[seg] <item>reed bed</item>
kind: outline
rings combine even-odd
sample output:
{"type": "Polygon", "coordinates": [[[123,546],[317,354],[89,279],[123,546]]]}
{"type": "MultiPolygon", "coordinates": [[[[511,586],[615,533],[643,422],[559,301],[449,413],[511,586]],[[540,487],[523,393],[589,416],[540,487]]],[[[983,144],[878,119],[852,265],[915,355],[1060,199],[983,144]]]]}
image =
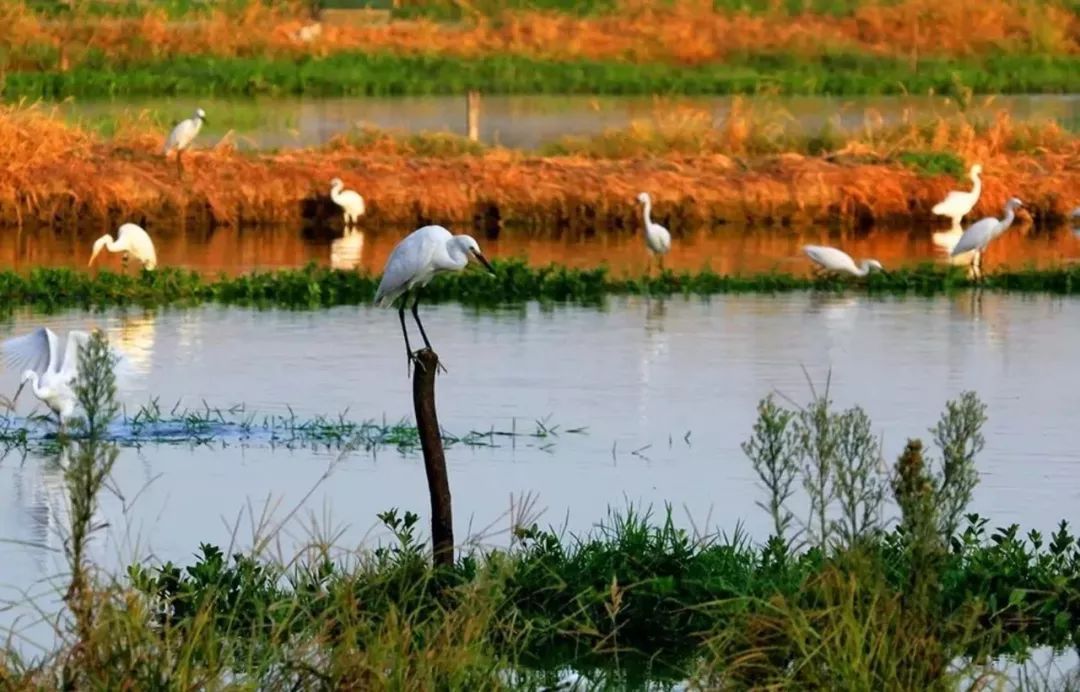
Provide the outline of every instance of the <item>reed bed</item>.
{"type": "Polygon", "coordinates": [[[862,132],[801,134],[784,125],[782,116],[739,105],[715,124],[710,113],[666,109],[661,101],[653,119],[591,140],[568,140],[554,146],[546,155],[482,147],[448,135],[400,137],[367,131],[340,138],[324,148],[255,155],[237,152],[227,136],[211,148],[185,153],[184,175],[159,153],[163,135],[144,117],[119,123],[111,140],[69,125],[37,107],[11,106],[0,109],[0,222],[7,225],[106,228],[131,220],[151,225],[218,224],[249,225],[325,221],[340,214],[329,200],[328,181],[340,176],[369,201],[365,225],[407,228],[434,222],[486,231],[504,224],[608,232],[637,227],[640,210],[633,199],[643,189],[654,195],[656,218],[677,230],[682,223],[707,224],[735,221],[756,224],[821,222],[858,226],[928,220],[930,207],[958,185],[967,165],[979,160],[985,168],[984,192],[973,215],[997,214],[1006,198],[1019,195],[1037,222],[1061,220],[1080,198],[1080,140],[1053,125],[1016,125],[1004,114],[986,125],[943,119],[886,129],[871,111],[862,132]]]}
{"type": "Polygon", "coordinates": [[[473,59],[499,55],[542,59],[664,63],[689,66],[728,61],[745,54],[780,54],[806,59],[842,52],[917,60],[922,56],[965,58],[995,54],[1080,55],[1080,19],[1072,9],[1057,3],[1026,0],[909,0],[863,3],[844,16],[811,13],[716,11],[712,2],[693,0],[659,3],[630,0],[615,3],[611,11],[580,16],[558,11],[510,10],[449,23],[421,18],[354,26],[322,26],[314,37],[302,32],[313,20],[297,7],[251,2],[241,9],[208,11],[176,20],[159,8],[136,17],[69,16],[66,20],[44,19],[21,2],[6,3],[0,14],[0,43],[9,46],[3,67],[9,71],[68,70],[80,66],[129,66],[141,62],[196,55],[229,58],[261,56],[291,59],[357,52],[402,55],[442,55],[473,59]]]}

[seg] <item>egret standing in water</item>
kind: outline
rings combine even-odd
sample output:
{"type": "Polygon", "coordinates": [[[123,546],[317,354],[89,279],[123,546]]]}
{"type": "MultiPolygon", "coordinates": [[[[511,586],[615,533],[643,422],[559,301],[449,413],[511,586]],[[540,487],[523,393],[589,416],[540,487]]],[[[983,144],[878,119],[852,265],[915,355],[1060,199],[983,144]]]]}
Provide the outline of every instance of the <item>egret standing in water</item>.
{"type": "Polygon", "coordinates": [[[850,255],[838,249],[826,246],[806,245],[802,250],[812,262],[824,271],[847,273],[860,277],[868,275],[871,269],[885,271],[880,262],[874,259],[864,259],[858,266],[850,255]]]}
{"type": "Polygon", "coordinates": [[[990,242],[1006,231],[1014,221],[1016,209],[1024,205],[1018,198],[1012,197],[1006,203],[1004,217],[1000,220],[995,217],[986,217],[973,224],[966,229],[950,253],[953,258],[963,253],[972,251],[976,252],[973,266],[975,279],[982,279],[982,272],[981,268],[982,256],[990,242]]]}
{"type": "Polygon", "coordinates": [[[973,182],[973,189],[967,192],[959,191],[950,191],[945,199],[931,209],[934,214],[951,218],[953,231],[961,229],[962,218],[973,209],[981,194],[981,181],[980,176],[982,169],[981,164],[975,164],[970,168],[969,176],[973,182]]]}
{"type": "Polygon", "coordinates": [[[334,178],[331,182],[331,198],[338,206],[342,208],[344,216],[344,222],[347,227],[358,222],[360,216],[365,213],[365,204],[361,195],[354,191],[344,189],[344,184],[340,178],[334,178]]]}
{"type": "Polygon", "coordinates": [[[438,273],[463,271],[471,258],[477,260],[490,272],[494,272],[489,262],[482,254],[476,241],[469,235],[452,235],[445,227],[430,224],[416,230],[395,246],[386,263],[382,277],[374,299],[376,306],[389,307],[399,300],[398,311],[406,346],[407,358],[410,363],[414,358],[406,328],[404,312],[409,292],[413,297],[411,311],[427,349],[432,348],[418,315],[419,292],[438,273]]]}
{"type": "Polygon", "coordinates": [[[181,155],[184,150],[188,149],[200,130],[206,119],[204,110],[198,107],[192,117],[181,121],[172,130],[165,143],[163,152],[166,157],[170,151],[175,150],[178,170],[182,173],[181,155]]]}
{"type": "Polygon", "coordinates": [[[125,223],[119,227],[116,239],[107,234],[97,239],[93,245],[91,257],[87,266],[92,265],[95,259],[104,248],[113,253],[123,253],[123,259],[125,266],[129,255],[133,257],[142,264],[145,269],[152,270],[157,266],[156,250],[150,237],[144,229],[134,223],[125,223]]]}
{"type": "Polygon", "coordinates": [[[78,354],[90,338],[88,332],[76,330],[68,331],[65,349],[61,355],[59,339],[51,329],[43,327],[28,334],[6,340],[0,345],[7,365],[17,367],[26,367],[21,376],[21,383],[15,395],[10,401],[10,408],[14,405],[26,384],[30,383],[33,394],[45,404],[56,415],[61,429],[72,415],[76,405],[74,383],[78,375],[78,354]]]}
{"type": "Polygon", "coordinates": [[[651,221],[651,198],[647,192],[640,192],[636,200],[643,205],[643,210],[645,241],[647,247],[652,254],[657,257],[661,270],[663,267],[663,256],[669,252],[671,247],[671,239],[670,232],[664,227],[651,221]]]}

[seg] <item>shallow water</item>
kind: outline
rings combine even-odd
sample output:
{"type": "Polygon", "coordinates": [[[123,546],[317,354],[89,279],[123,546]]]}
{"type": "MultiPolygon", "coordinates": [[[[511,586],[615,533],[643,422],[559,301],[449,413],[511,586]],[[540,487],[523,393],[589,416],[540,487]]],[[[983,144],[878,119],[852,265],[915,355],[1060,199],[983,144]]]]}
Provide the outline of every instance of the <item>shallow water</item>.
{"type": "MultiPolygon", "coordinates": [[[[782,228],[750,228],[731,225],[712,228],[676,228],[671,253],[665,257],[665,266],[678,270],[698,271],[707,267],[724,274],[776,271],[791,273],[809,272],[810,265],[800,250],[805,243],[828,244],[843,248],[856,258],[875,257],[891,269],[926,261],[945,262],[944,250],[934,243],[934,232],[947,229],[948,221],[937,226],[907,230],[872,230],[865,232],[832,232],[820,227],[782,228]]],[[[356,268],[379,274],[391,250],[410,229],[373,229],[363,226],[344,234],[340,229],[316,231],[282,227],[245,230],[224,227],[183,231],[170,228],[152,228],[160,265],[236,274],[250,271],[299,267],[311,262],[342,269],[356,268]]],[[[478,237],[486,255],[497,258],[519,257],[541,266],[553,263],[588,269],[604,263],[616,273],[640,274],[650,267],[650,258],[636,229],[615,233],[607,231],[588,236],[533,233],[506,228],[497,239],[478,237]]],[[[94,239],[106,229],[56,232],[46,229],[19,232],[13,229],[5,233],[8,242],[0,243],[0,267],[24,270],[41,266],[85,268],[94,239]]],[[[1063,265],[1080,259],[1080,232],[1067,227],[1036,231],[1019,221],[1009,231],[994,241],[984,260],[984,269],[1063,265]]],[[[121,258],[103,253],[94,265],[120,270],[121,258]]],[[[455,233],[470,231],[450,224],[455,233]]]]}
{"type": "MultiPolygon", "coordinates": [[[[1061,519],[1080,520],[1080,453],[1075,444],[1074,397],[1080,377],[1071,366],[1080,323],[1080,299],[986,293],[928,299],[825,295],[727,296],[710,299],[612,299],[599,308],[529,306],[484,312],[449,303],[425,308],[425,325],[449,370],[438,382],[439,422],[452,433],[494,429],[532,431],[541,417],[564,430],[587,425],[587,434],[507,440],[494,448],[452,447],[448,452],[458,541],[505,544],[509,507],[531,492],[542,523],[584,532],[604,517],[608,507],[672,505],[677,521],[704,530],[743,528],[758,539],[767,533],[767,517],[753,504],[761,495],[739,445],[749,434],[758,400],[773,390],[802,403],[810,396],[805,372],[821,388],[831,372],[831,392],[839,406],[862,404],[883,436],[887,460],[895,457],[908,437],[924,436],[948,399],[974,388],[989,406],[985,450],[978,461],[982,476],[973,507],[999,525],[1015,522],[1047,532],[1061,519]]],[[[44,324],[59,330],[103,325],[129,356],[134,374],[122,394],[129,411],[157,396],[163,405],[226,407],[243,401],[250,409],[308,417],[347,410],[350,418],[411,418],[412,406],[400,336],[393,312],[351,306],[318,312],[257,311],[209,306],[190,310],[45,316],[19,313],[0,329],[1,338],[44,324]]],[[[279,548],[287,557],[317,530],[344,529],[337,545],[346,548],[386,536],[375,528],[375,513],[393,507],[424,512],[428,501],[421,460],[389,450],[348,455],[315,447],[285,450],[235,445],[195,448],[151,445],[122,449],[101,517],[110,527],[94,547],[95,559],[111,570],[139,557],[186,562],[202,541],[248,545],[264,513],[271,528],[283,521],[279,548]]],[[[61,471],[54,463],[31,456],[0,461],[0,564],[4,565],[0,598],[23,602],[23,590],[49,591],[42,580],[61,571],[59,526],[63,521],[61,471]]],[[[19,627],[41,641],[45,626],[29,627],[26,605],[0,613],[4,627],[20,614],[19,627]]],[[[2,372],[0,392],[12,392],[16,374],[2,372]]]]}
{"type": "MultiPolygon", "coordinates": [[[[108,130],[116,117],[133,117],[146,110],[169,123],[188,117],[198,106],[207,110],[208,124],[200,142],[209,147],[228,133],[239,148],[266,149],[317,146],[362,125],[408,132],[466,132],[464,96],[425,96],[310,99],[280,98],[236,99],[167,98],[101,101],[66,100],[58,106],[68,118],[108,130]]],[[[482,100],[479,136],[481,142],[515,148],[534,148],[562,137],[594,135],[611,128],[622,128],[637,120],[648,120],[683,106],[709,110],[719,122],[730,111],[733,97],[656,99],[651,97],[544,96],[485,96],[482,100]]],[[[861,97],[857,98],[799,97],[741,99],[772,115],[788,131],[817,135],[827,124],[839,131],[856,131],[868,125],[892,125],[907,117],[930,119],[959,113],[957,103],[950,98],[921,96],[861,97]]],[[[1080,94],[1050,95],[976,96],[966,114],[972,119],[990,119],[1000,110],[1008,111],[1014,120],[1053,120],[1070,129],[1080,129],[1080,94]]]]}

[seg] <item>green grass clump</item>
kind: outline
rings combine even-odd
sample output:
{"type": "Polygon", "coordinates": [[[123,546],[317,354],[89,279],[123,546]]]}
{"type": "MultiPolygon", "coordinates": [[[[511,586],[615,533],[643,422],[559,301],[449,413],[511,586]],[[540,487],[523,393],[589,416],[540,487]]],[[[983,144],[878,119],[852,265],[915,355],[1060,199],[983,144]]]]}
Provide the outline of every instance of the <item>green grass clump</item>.
{"type": "Polygon", "coordinates": [[[499,56],[470,59],[449,56],[340,53],[323,58],[283,59],[183,56],[162,62],[116,65],[103,55],[98,60],[69,70],[8,71],[4,91],[5,98],[41,98],[190,95],[194,96],[281,95],[323,96],[461,94],[474,88],[490,94],[525,93],[648,94],[753,94],[765,89],[779,94],[868,95],[915,93],[959,94],[969,89],[979,93],[1051,93],[1080,91],[1080,60],[1074,56],[1033,56],[999,55],[971,61],[931,58],[922,59],[913,73],[909,60],[857,54],[830,54],[814,58],[785,54],[754,54],[736,57],[726,63],[690,67],[678,65],[588,61],[565,62],[513,56],[499,56]]]}
{"type": "MultiPolygon", "coordinates": [[[[424,302],[456,301],[474,305],[518,304],[533,300],[597,304],[609,296],[626,295],[710,295],[740,293],[777,293],[808,290],[834,292],[857,290],[879,295],[935,295],[973,287],[962,268],[925,264],[871,275],[862,280],[840,275],[809,276],[774,272],[723,275],[706,268],[697,272],[675,272],[671,270],[638,277],[613,275],[607,268],[577,269],[556,265],[534,268],[522,260],[494,260],[495,275],[473,269],[438,277],[423,291],[424,302]]],[[[379,276],[310,265],[302,269],[260,272],[234,277],[167,268],[127,275],[103,271],[95,275],[68,269],[36,268],[25,274],[12,271],[0,272],[0,303],[8,310],[28,304],[47,311],[70,307],[93,308],[133,305],[148,306],[213,304],[310,309],[370,303],[378,286],[379,276]]],[[[1058,268],[1003,271],[984,276],[982,287],[1004,291],[1067,294],[1080,293],[1080,267],[1071,265],[1058,268]]]]}
{"type": "Polygon", "coordinates": [[[950,175],[956,178],[964,178],[967,174],[967,169],[963,160],[954,154],[947,152],[904,151],[897,158],[899,162],[925,176],[950,175]]]}

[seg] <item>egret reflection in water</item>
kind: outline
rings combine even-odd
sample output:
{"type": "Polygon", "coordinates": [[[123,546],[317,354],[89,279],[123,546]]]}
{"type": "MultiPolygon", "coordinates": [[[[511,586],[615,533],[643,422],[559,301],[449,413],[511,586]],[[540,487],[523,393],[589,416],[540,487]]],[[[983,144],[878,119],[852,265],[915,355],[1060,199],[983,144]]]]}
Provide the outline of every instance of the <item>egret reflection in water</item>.
{"type": "Polygon", "coordinates": [[[669,337],[665,330],[665,319],[667,312],[666,299],[661,297],[645,297],[645,317],[644,324],[645,338],[641,343],[638,365],[639,366],[638,389],[637,393],[639,422],[644,426],[648,417],[649,388],[653,384],[654,366],[657,361],[667,357],[669,350],[669,337]]]}
{"type": "Polygon", "coordinates": [[[351,270],[359,268],[362,262],[364,243],[364,233],[357,229],[347,227],[343,236],[332,241],[330,252],[330,264],[333,269],[342,270],[351,270]]]}
{"type": "Polygon", "coordinates": [[[111,343],[124,355],[125,367],[130,369],[132,373],[144,376],[149,374],[152,366],[157,317],[155,311],[147,311],[138,316],[125,315],[121,317],[120,324],[108,330],[108,336],[111,343]]]}

